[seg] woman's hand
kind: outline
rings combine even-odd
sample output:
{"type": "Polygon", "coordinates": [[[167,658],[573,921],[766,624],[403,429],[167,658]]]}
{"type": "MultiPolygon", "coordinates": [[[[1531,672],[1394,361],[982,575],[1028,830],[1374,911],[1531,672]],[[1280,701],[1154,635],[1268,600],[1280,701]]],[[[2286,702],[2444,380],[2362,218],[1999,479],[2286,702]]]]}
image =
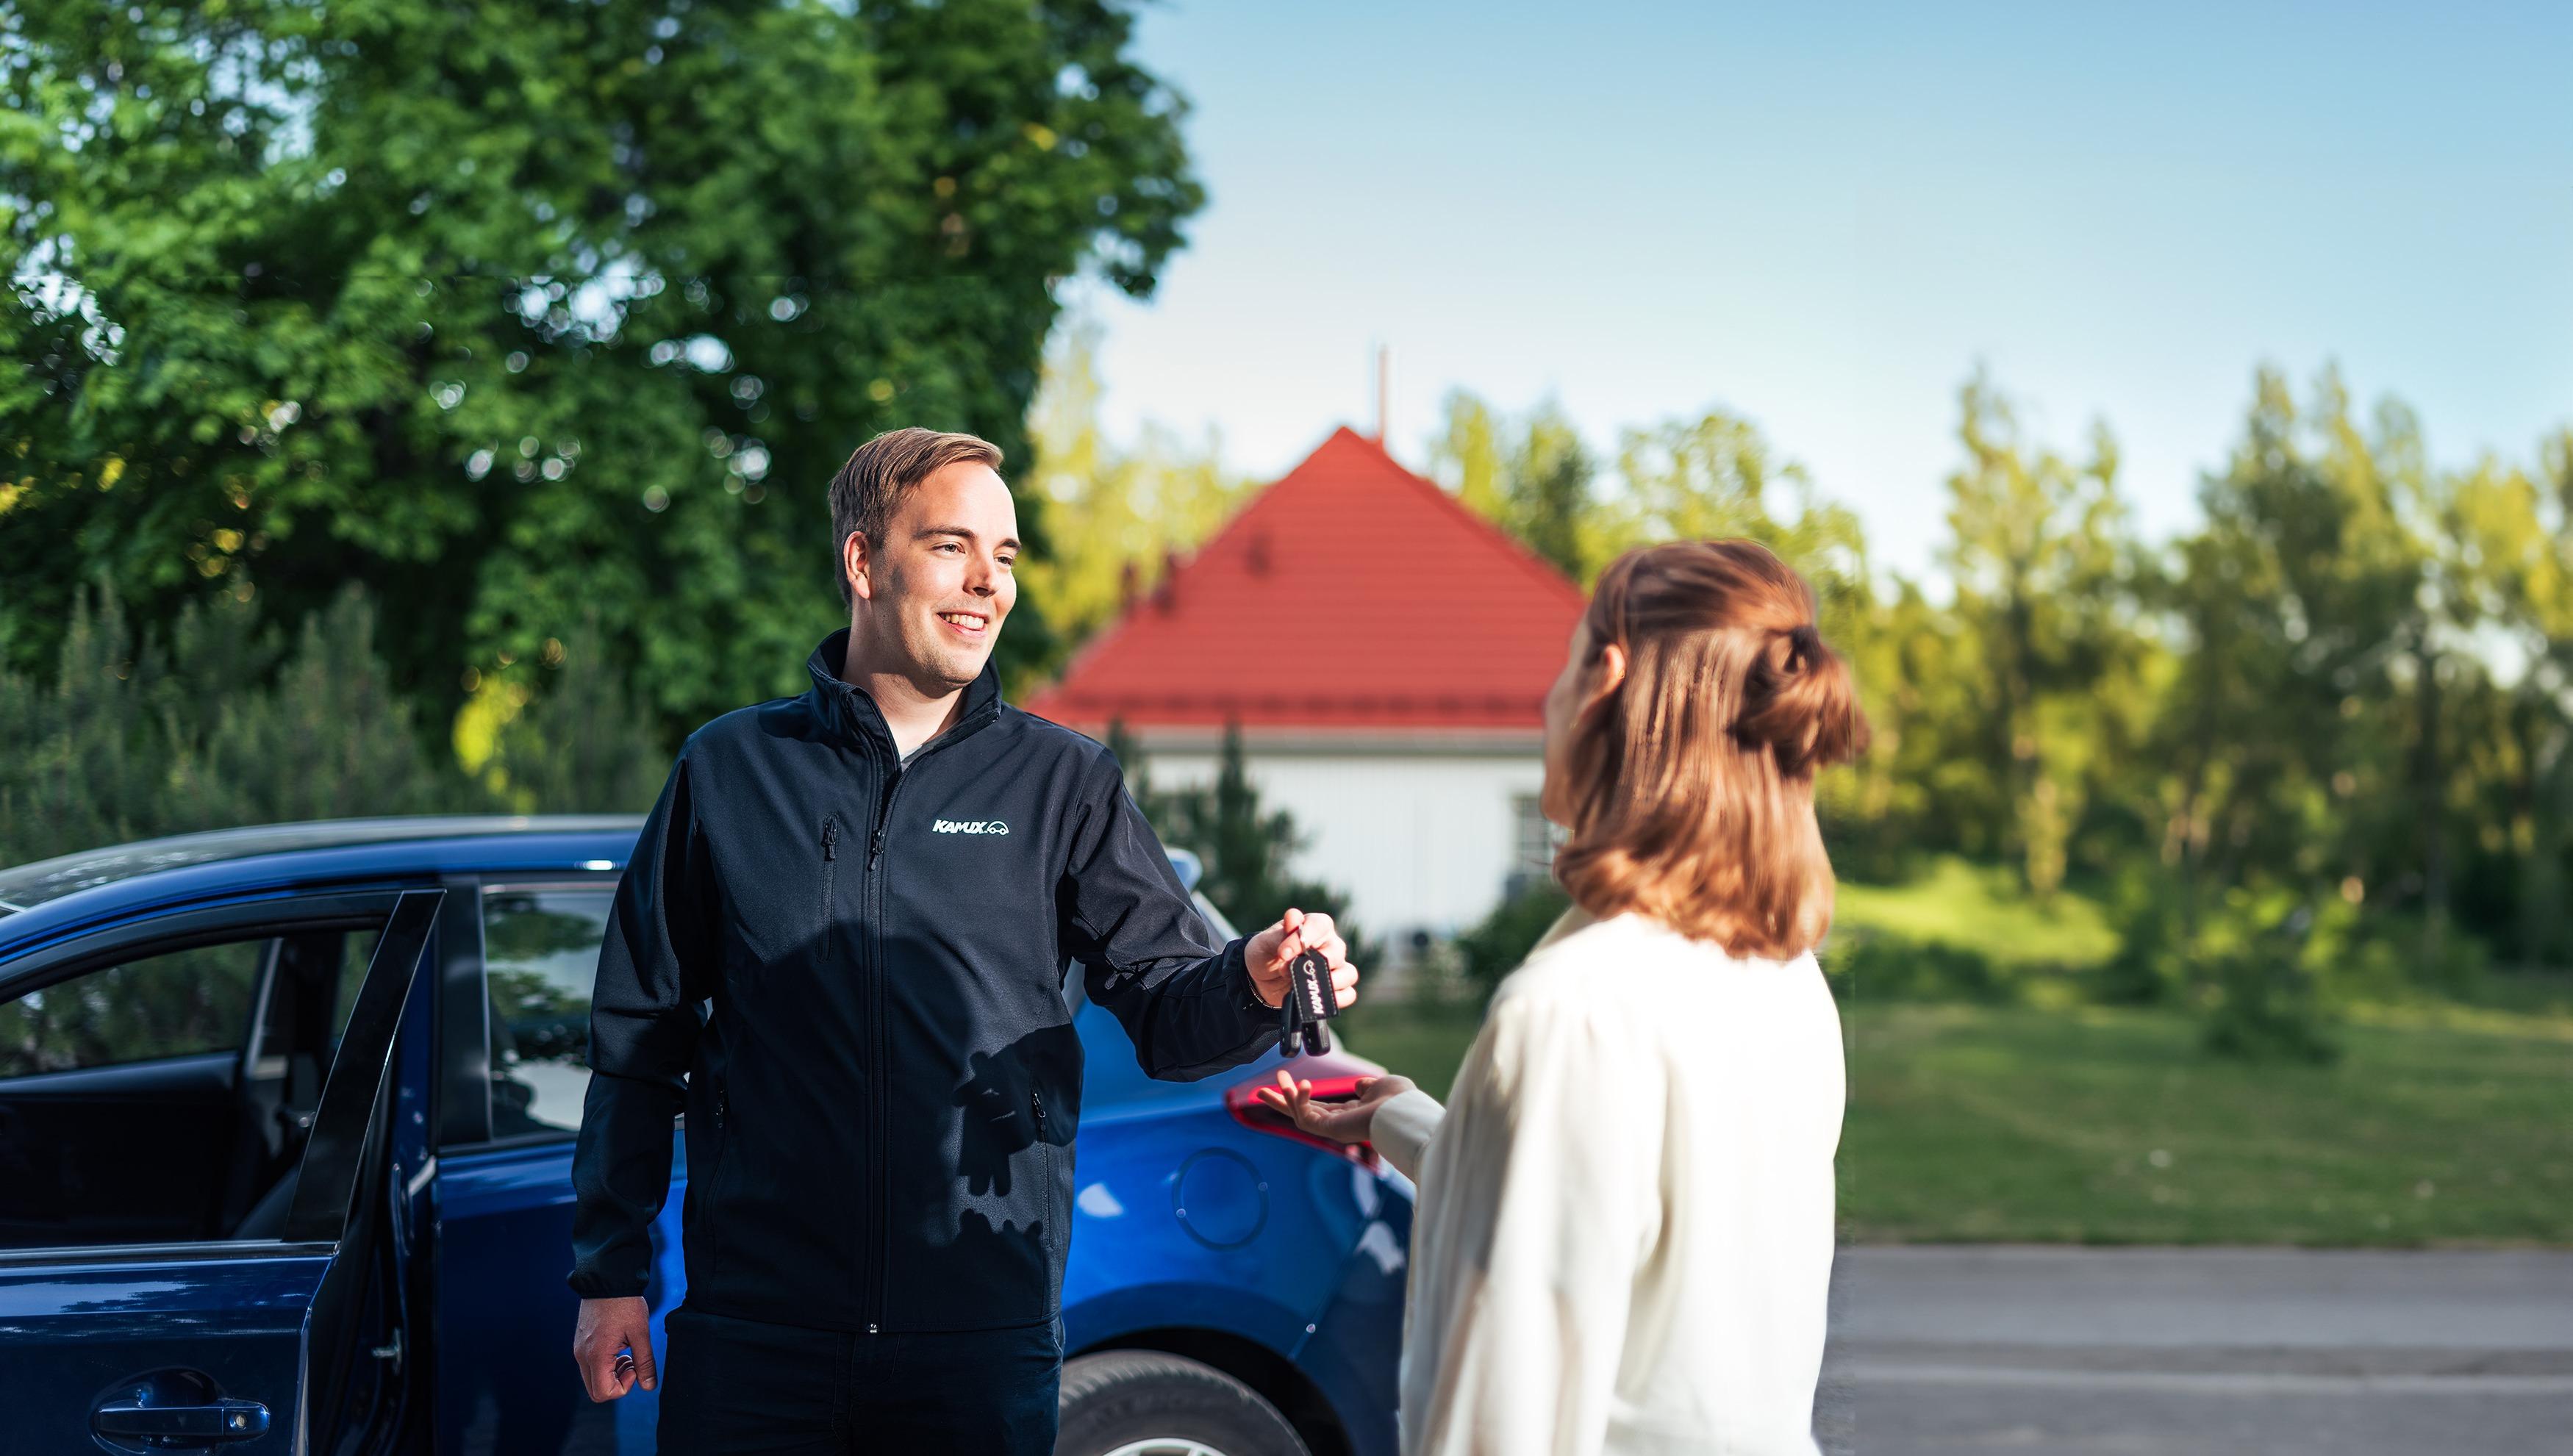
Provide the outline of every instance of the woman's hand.
{"type": "Polygon", "coordinates": [[[1337,1102],[1314,1100],[1309,1081],[1298,1082],[1289,1072],[1280,1070],[1277,1088],[1261,1088],[1255,1095],[1265,1104],[1288,1116],[1302,1131],[1344,1143],[1370,1141],[1372,1119],[1377,1106],[1416,1087],[1409,1079],[1394,1075],[1358,1079],[1354,1099],[1337,1102]]]}

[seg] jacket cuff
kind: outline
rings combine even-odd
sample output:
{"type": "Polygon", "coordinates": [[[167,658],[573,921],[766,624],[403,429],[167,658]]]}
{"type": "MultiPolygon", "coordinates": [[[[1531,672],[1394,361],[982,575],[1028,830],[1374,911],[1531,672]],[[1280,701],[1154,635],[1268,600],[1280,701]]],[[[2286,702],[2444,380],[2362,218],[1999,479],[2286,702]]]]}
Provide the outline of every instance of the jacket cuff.
{"type": "Polygon", "coordinates": [[[1264,1019],[1274,1019],[1280,1015],[1280,1008],[1269,1004],[1260,997],[1249,971],[1247,954],[1248,938],[1237,938],[1224,950],[1228,977],[1237,990],[1237,1005],[1245,1013],[1264,1019]]]}
{"type": "Polygon", "coordinates": [[[622,1277],[596,1271],[575,1268],[566,1280],[574,1295],[584,1299],[639,1297],[644,1295],[649,1284],[648,1276],[622,1277]]]}
{"type": "Polygon", "coordinates": [[[1370,1143],[1383,1158],[1417,1186],[1428,1149],[1444,1119],[1445,1108],[1429,1094],[1415,1089],[1385,1100],[1370,1118],[1370,1143]]]}

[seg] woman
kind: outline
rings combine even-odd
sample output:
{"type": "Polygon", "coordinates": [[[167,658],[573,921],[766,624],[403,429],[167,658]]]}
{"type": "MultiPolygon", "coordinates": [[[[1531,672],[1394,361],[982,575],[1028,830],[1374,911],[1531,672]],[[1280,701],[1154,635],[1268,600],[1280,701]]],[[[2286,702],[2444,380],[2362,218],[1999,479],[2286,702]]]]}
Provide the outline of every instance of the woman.
{"type": "Polygon", "coordinates": [[[1830,923],[1834,882],[1812,810],[1815,771],[1859,752],[1867,732],[1845,664],[1819,640],[1807,584],[1760,544],[1738,541],[1676,543],[1630,552],[1604,574],[1545,704],[1543,812],[1569,831],[1554,870],[1575,904],[1498,991],[1445,1108],[1398,1077],[1373,1079],[1350,1103],[1323,1104],[1286,1075],[1262,1094],[1311,1132],[1373,1145],[1419,1185],[1400,1391],[1405,1453],[1812,1453],[1811,1414],[1825,1331],[1843,1072],[1837,1012],[1811,952],[1830,923]]]}

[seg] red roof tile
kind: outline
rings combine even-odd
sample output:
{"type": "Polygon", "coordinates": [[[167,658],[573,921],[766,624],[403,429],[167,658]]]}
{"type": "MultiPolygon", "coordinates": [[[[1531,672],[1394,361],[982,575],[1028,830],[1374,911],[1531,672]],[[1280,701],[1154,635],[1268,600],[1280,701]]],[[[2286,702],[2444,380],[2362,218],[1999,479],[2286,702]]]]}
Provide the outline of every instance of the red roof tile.
{"type": "Polygon", "coordinates": [[[1585,598],[1570,581],[1429,481],[1399,466],[1377,443],[1342,427],[1290,472],[1255,497],[1222,531],[1087,645],[1057,683],[1029,700],[1030,712],[1092,731],[1120,718],[1131,728],[1242,725],[1362,730],[1534,729],[1585,598]]]}

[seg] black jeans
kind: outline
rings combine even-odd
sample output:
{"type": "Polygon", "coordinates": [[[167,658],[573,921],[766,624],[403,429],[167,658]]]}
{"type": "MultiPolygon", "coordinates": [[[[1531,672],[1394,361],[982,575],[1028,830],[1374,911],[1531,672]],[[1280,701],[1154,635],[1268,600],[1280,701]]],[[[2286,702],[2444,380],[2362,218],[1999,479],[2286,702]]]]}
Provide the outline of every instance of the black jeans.
{"type": "Polygon", "coordinates": [[[848,1456],[861,1452],[904,1456],[1050,1456],[1056,1439],[1062,1336],[1060,1321],[1004,1330],[925,1334],[870,1334],[800,1328],[699,1312],[683,1306],[667,1317],[657,1445],[663,1456],[731,1456],[736,1453],[848,1456]]]}

